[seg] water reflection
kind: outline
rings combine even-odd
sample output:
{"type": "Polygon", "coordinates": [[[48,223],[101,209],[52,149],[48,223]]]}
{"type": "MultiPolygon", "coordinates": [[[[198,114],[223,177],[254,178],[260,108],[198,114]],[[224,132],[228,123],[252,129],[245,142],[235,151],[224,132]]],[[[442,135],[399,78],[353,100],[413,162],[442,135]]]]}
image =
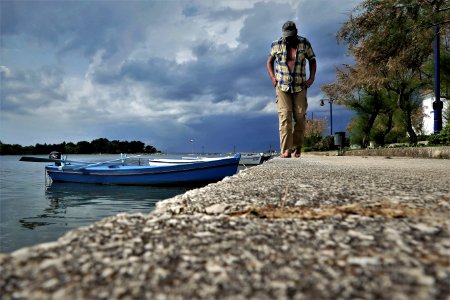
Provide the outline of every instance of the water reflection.
{"type": "MultiPolygon", "coordinates": [[[[90,225],[104,218],[121,212],[132,213],[140,212],[145,214],[151,212],[158,201],[186,192],[190,188],[164,187],[114,186],[68,183],[53,183],[45,180],[44,164],[19,162],[20,156],[0,156],[0,253],[5,253],[40,243],[54,241],[70,230],[84,226],[90,225]]],[[[78,155],[69,158],[82,161],[97,161],[117,158],[117,156],[106,156],[78,155]]],[[[140,163],[145,163],[144,158],[140,163]]]]}
{"type": "Polygon", "coordinates": [[[46,196],[50,201],[65,202],[72,201],[72,205],[83,205],[83,201],[90,201],[94,199],[101,198],[109,199],[112,201],[119,201],[156,200],[166,199],[186,192],[190,188],[184,187],[164,187],[142,186],[103,185],[98,184],[67,183],[55,182],[47,186],[46,191],[46,196]]]}
{"type": "Polygon", "coordinates": [[[74,183],[66,183],[54,182],[46,187],[45,193],[45,197],[48,201],[48,206],[39,214],[35,216],[23,218],[18,221],[22,227],[33,230],[39,227],[53,225],[74,228],[78,226],[87,225],[108,216],[123,212],[133,213],[140,212],[147,213],[154,209],[157,201],[170,198],[184,193],[191,188],[187,187],[168,187],[134,186],[102,185],[74,183]]]}

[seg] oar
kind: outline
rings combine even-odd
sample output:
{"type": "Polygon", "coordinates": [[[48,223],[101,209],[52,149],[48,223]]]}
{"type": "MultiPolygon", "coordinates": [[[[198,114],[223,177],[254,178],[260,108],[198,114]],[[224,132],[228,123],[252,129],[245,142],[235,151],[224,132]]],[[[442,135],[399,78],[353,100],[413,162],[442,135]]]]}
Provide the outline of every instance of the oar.
{"type": "Polygon", "coordinates": [[[68,163],[85,164],[89,164],[92,162],[76,161],[69,160],[55,159],[46,158],[34,157],[21,157],[19,161],[32,162],[49,162],[68,163]]]}
{"type": "Polygon", "coordinates": [[[118,159],[117,159],[101,162],[89,164],[88,165],[73,169],[74,170],[80,170],[84,169],[101,165],[105,164],[119,161],[124,160],[141,156],[142,155],[138,155],[134,156],[125,156],[118,159]]]}

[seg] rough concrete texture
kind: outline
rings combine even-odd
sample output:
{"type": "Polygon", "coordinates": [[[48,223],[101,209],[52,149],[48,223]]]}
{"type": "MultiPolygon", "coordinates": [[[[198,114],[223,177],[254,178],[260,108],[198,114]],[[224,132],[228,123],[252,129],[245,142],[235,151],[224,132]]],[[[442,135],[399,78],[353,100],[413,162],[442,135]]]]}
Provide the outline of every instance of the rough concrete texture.
{"type": "Polygon", "coordinates": [[[450,161],[442,160],[304,156],[300,159],[275,159],[214,184],[159,203],[157,209],[151,214],[118,215],[70,232],[55,242],[22,249],[7,255],[1,255],[0,290],[2,299],[450,299],[450,161]]]}

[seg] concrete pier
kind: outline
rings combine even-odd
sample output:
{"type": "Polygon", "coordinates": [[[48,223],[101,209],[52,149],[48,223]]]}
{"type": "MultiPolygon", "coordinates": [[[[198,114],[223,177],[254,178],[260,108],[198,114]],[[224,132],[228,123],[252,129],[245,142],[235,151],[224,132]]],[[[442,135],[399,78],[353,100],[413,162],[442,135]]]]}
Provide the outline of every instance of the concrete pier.
{"type": "Polygon", "coordinates": [[[345,157],[305,156],[300,159],[274,159],[256,167],[250,168],[222,181],[159,203],[155,211],[149,214],[122,214],[102,220],[90,226],[71,231],[57,241],[19,250],[11,254],[0,255],[0,298],[5,299],[449,299],[450,293],[450,160],[371,157],[345,157]]]}

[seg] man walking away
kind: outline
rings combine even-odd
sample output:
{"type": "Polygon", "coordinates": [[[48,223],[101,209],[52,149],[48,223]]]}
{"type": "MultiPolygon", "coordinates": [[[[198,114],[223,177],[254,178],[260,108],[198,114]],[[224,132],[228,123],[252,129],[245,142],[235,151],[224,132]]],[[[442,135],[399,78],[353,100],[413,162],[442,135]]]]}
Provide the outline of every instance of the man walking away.
{"type": "Polygon", "coordinates": [[[282,27],[283,37],[277,40],[272,43],[270,53],[266,65],[269,76],[276,91],[276,99],[279,122],[281,157],[288,158],[293,154],[297,159],[301,154],[301,148],[303,144],[306,120],[307,100],[307,90],[314,82],[317,65],[314,52],[309,41],[305,38],[297,35],[298,31],[295,23],[291,21],[287,21],[282,27]],[[308,61],[309,69],[309,79],[306,79],[306,61],[308,61]],[[274,69],[274,61],[275,63],[275,72],[274,69]]]}

